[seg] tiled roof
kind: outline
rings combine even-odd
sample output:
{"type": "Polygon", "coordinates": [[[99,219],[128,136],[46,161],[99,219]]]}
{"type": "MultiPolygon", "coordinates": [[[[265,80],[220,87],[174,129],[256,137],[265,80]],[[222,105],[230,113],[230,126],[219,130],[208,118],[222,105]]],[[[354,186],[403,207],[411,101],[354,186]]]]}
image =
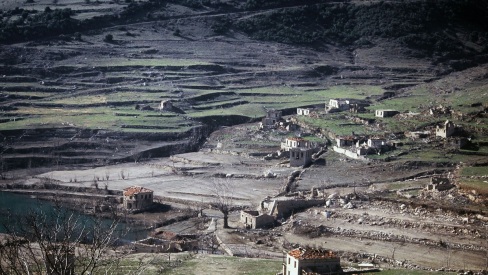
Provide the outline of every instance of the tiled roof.
{"type": "Polygon", "coordinates": [[[301,259],[299,260],[308,259],[328,259],[337,258],[337,257],[333,252],[329,250],[317,249],[310,249],[298,248],[288,252],[288,254],[296,259],[301,259]]]}
{"type": "Polygon", "coordinates": [[[130,186],[132,187],[125,188],[123,194],[125,196],[130,196],[135,194],[144,193],[152,193],[153,191],[149,189],[139,186],[130,186]]]}

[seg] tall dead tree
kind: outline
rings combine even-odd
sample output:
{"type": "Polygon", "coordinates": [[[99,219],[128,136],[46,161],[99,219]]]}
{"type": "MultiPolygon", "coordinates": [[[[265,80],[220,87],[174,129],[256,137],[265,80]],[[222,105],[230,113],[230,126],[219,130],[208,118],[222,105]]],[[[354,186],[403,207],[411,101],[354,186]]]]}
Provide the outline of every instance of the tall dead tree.
{"type": "Polygon", "coordinates": [[[229,228],[228,221],[228,217],[229,213],[233,210],[234,206],[233,197],[233,193],[234,189],[231,185],[229,181],[225,180],[214,180],[212,187],[212,192],[214,197],[214,201],[212,202],[212,206],[219,210],[223,215],[223,228],[229,228]]]}

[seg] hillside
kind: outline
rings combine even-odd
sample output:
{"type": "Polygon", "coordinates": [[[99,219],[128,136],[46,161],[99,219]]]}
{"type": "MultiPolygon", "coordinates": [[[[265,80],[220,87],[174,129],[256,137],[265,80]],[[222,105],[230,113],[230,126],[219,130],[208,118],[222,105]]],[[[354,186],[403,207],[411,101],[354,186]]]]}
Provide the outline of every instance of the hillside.
{"type": "MultiPolygon", "coordinates": [[[[191,272],[278,273],[284,251],[302,246],[331,248],[338,253],[344,266],[356,266],[362,262],[374,263],[385,269],[400,269],[389,274],[422,274],[435,270],[450,272],[486,269],[488,203],[488,5],[486,1],[462,0],[321,1],[317,0],[25,0],[0,0],[0,190],[63,201],[80,211],[111,216],[115,212],[146,228],[199,235],[198,250],[214,253],[222,241],[226,253],[235,257],[189,254],[151,254],[169,260],[153,261],[151,271],[178,274],[191,272]],[[160,208],[136,214],[128,213],[120,203],[122,189],[135,185],[151,189],[160,208]],[[258,210],[273,217],[272,227],[255,230],[257,223],[243,223],[241,209],[258,210]],[[296,151],[286,152],[287,141],[305,144],[309,163],[296,151]],[[229,208],[218,209],[223,189],[231,203],[229,208]],[[284,115],[262,121],[272,108],[284,115]],[[221,229],[226,209],[231,229],[221,229]],[[300,116],[296,108],[306,108],[300,116]]],[[[132,252],[126,257],[136,259],[143,254],[132,252]]]]}
{"type": "MultiPolygon", "coordinates": [[[[20,2],[4,0],[2,8],[0,26],[2,90],[2,117],[0,127],[3,136],[2,157],[8,168],[30,167],[48,163],[65,164],[123,161],[169,155],[171,150],[185,151],[196,147],[215,127],[257,120],[264,115],[265,109],[274,108],[290,113],[298,106],[322,106],[328,99],[359,90],[367,95],[379,95],[386,91],[394,91],[400,95],[428,83],[450,79],[452,73],[470,68],[483,71],[487,56],[487,6],[480,1],[444,1],[434,2],[412,1],[355,1],[335,2],[306,0],[296,1],[130,1],[37,1],[20,2]],[[172,100],[179,112],[159,112],[158,107],[162,100],[172,100]]],[[[447,98],[485,88],[481,72],[474,81],[461,84],[447,98]]],[[[422,112],[436,103],[436,96],[427,91],[421,98],[432,104],[410,107],[422,112]]],[[[487,100],[483,95],[463,102],[464,106],[487,100]]]]}

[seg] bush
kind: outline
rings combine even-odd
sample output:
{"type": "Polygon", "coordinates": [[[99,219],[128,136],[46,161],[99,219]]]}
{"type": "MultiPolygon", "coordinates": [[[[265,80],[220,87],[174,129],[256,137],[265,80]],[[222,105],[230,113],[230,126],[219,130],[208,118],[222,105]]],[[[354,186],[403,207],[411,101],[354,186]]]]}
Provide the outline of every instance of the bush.
{"type": "Polygon", "coordinates": [[[107,43],[113,42],[113,35],[111,34],[107,34],[104,39],[105,42],[109,42],[107,43]]]}

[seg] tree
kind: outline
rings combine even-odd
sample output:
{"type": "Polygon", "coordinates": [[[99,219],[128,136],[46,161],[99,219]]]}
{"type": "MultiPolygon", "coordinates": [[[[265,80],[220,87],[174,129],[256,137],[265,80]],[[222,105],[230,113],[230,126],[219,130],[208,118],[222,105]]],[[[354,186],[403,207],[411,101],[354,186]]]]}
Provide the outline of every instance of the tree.
{"type": "Polygon", "coordinates": [[[107,34],[104,39],[105,42],[110,42],[108,43],[113,42],[113,35],[111,34],[107,34]]]}
{"type": "Polygon", "coordinates": [[[44,210],[40,207],[21,217],[10,215],[7,222],[4,226],[8,234],[3,239],[0,245],[0,274],[54,274],[58,275],[81,274],[92,274],[100,272],[110,273],[117,269],[121,254],[120,249],[116,251],[116,230],[118,226],[118,218],[110,222],[96,217],[90,218],[62,208],[57,203],[52,210],[44,210]]]}
{"type": "Polygon", "coordinates": [[[223,180],[217,180],[213,182],[212,188],[212,192],[214,197],[214,201],[212,202],[212,206],[218,209],[223,215],[223,228],[229,228],[228,223],[228,216],[230,212],[234,210],[233,195],[233,189],[229,181],[223,180]]]}

